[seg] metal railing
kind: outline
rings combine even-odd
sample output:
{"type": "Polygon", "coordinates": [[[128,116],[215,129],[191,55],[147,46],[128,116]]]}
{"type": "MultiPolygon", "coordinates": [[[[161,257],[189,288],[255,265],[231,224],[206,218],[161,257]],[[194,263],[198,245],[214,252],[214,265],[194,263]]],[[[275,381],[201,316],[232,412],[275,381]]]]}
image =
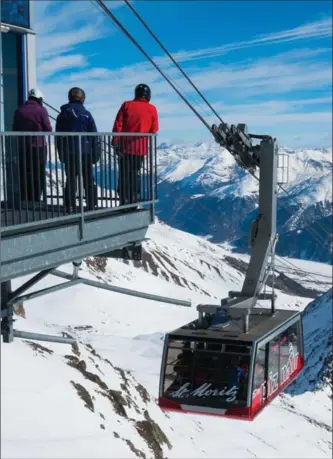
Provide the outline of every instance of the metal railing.
{"type": "Polygon", "coordinates": [[[139,206],[149,205],[151,213],[151,220],[154,220],[155,202],[157,198],[156,179],[156,134],[113,133],[15,132],[0,132],[1,176],[1,224],[2,231],[17,225],[30,225],[41,221],[67,218],[74,215],[84,220],[84,216],[120,210],[130,210],[139,206]]]}

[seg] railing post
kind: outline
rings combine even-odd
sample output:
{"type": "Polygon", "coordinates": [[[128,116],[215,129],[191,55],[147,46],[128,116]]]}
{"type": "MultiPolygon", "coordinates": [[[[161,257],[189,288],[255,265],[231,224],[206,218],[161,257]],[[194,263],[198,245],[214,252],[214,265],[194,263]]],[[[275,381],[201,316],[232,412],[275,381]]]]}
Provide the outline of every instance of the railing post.
{"type": "Polygon", "coordinates": [[[154,136],[150,136],[149,148],[150,162],[150,198],[151,202],[150,207],[150,219],[151,223],[155,223],[155,192],[154,194],[155,188],[155,175],[154,170],[155,164],[154,163],[155,154],[153,154],[153,146],[154,136]]]}
{"type": "Polygon", "coordinates": [[[155,201],[158,200],[158,195],[157,176],[157,135],[155,135],[153,139],[154,145],[153,152],[154,150],[154,161],[155,169],[154,178],[155,190],[154,199],[155,201]]]}
{"type": "Polygon", "coordinates": [[[14,322],[13,317],[13,305],[9,301],[11,293],[11,280],[1,283],[1,334],[3,338],[4,343],[9,343],[13,342],[14,338],[13,323],[14,322]]]}
{"type": "Polygon", "coordinates": [[[15,143],[15,137],[11,137],[7,138],[5,136],[4,143],[4,151],[5,159],[4,163],[6,178],[6,183],[7,205],[12,209],[18,209],[19,205],[19,191],[18,187],[19,181],[16,177],[17,171],[17,164],[18,152],[15,143]]]}
{"type": "Polygon", "coordinates": [[[80,238],[83,239],[84,237],[84,216],[83,195],[83,176],[82,155],[82,137],[78,135],[79,151],[79,193],[80,213],[81,213],[80,218],[80,238]]]}

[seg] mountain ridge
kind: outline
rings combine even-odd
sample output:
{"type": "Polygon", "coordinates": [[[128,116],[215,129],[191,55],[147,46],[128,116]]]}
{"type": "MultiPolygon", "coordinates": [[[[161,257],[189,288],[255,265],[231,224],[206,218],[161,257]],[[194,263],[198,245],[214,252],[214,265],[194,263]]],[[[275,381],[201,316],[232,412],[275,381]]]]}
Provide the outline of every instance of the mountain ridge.
{"type": "MultiPolygon", "coordinates": [[[[251,221],[256,218],[258,203],[258,182],[244,170],[238,166],[230,153],[214,143],[182,144],[168,145],[164,143],[157,153],[158,164],[159,200],[157,207],[157,215],[168,224],[176,228],[205,237],[216,243],[227,242],[234,245],[237,250],[245,251],[247,247],[247,237],[251,221]]],[[[276,252],[280,255],[331,263],[332,246],[330,242],[332,231],[332,148],[320,149],[303,149],[293,150],[284,146],[279,148],[279,153],[289,159],[289,182],[283,186],[287,194],[280,190],[278,195],[277,228],[280,236],[276,252]],[[299,232],[304,232],[302,244],[298,244],[299,232]]],[[[282,179],[282,169],[278,170],[278,178],[282,179]]]]}

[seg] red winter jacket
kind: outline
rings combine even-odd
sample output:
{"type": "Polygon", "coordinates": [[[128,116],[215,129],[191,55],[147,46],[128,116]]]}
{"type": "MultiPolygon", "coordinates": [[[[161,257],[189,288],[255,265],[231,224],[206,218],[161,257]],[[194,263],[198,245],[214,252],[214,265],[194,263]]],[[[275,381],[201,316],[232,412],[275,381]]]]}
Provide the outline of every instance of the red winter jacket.
{"type": "MultiPolygon", "coordinates": [[[[130,101],[124,102],[119,110],[114,123],[113,132],[136,133],[155,133],[159,130],[157,108],[144,99],[138,99],[130,101]]],[[[146,156],[148,151],[148,137],[142,136],[115,136],[113,139],[112,144],[119,147],[120,152],[123,153],[141,156],[146,156]]]]}

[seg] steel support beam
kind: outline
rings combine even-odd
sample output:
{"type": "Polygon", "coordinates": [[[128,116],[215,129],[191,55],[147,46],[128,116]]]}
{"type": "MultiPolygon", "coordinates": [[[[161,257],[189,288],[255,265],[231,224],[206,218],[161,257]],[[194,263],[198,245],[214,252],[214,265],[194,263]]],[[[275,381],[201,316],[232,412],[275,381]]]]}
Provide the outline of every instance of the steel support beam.
{"type": "Polygon", "coordinates": [[[3,337],[3,343],[9,343],[13,342],[14,337],[13,324],[14,321],[13,316],[13,307],[9,303],[9,298],[11,294],[11,281],[8,281],[1,283],[1,334],[3,337]]]}
{"type": "Polygon", "coordinates": [[[74,344],[76,340],[49,335],[21,331],[13,329],[13,304],[26,301],[59,291],[78,284],[83,284],[119,293],[155,301],[188,307],[191,307],[191,301],[181,300],[151,294],[105,284],[80,277],[78,274],[81,261],[75,261],[73,264],[73,274],[71,275],[53,268],[42,271],[17,289],[15,292],[11,292],[11,281],[1,283],[1,334],[5,343],[9,343],[13,341],[14,337],[21,338],[62,343],[67,344],[74,344]],[[35,291],[24,295],[19,295],[34,285],[48,274],[52,274],[63,279],[67,280],[67,282],[35,291]]]}
{"type": "Polygon", "coordinates": [[[36,298],[43,296],[47,294],[57,292],[65,289],[69,287],[74,286],[78,284],[81,284],[82,282],[81,278],[72,279],[68,282],[64,282],[64,283],[49,287],[26,294],[16,298],[14,303],[20,302],[24,303],[23,302],[36,298]]]}
{"type": "Polygon", "coordinates": [[[228,309],[232,307],[234,309],[250,309],[255,299],[254,297],[247,298],[243,297],[235,299],[228,298],[222,300],[220,305],[201,304],[197,306],[197,311],[202,314],[203,313],[216,314],[219,310],[224,309],[228,309]]]}
{"type": "MultiPolygon", "coordinates": [[[[263,294],[258,294],[257,297],[258,300],[272,300],[273,298],[277,298],[276,297],[275,293],[274,295],[270,293],[261,293],[263,294]]],[[[228,295],[229,295],[230,298],[238,298],[246,296],[242,292],[234,291],[229,291],[228,295]]],[[[249,295],[249,297],[252,297],[252,295],[249,295]]]]}
{"type": "Polygon", "coordinates": [[[68,344],[72,345],[76,343],[76,340],[72,338],[67,338],[59,336],[45,334],[41,334],[32,332],[27,332],[18,330],[14,330],[14,337],[18,338],[35,340],[39,341],[54,342],[64,344],[68,344]]]}
{"type": "Polygon", "coordinates": [[[43,271],[42,271],[30,279],[25,283],[18,288],[13,292],[10,294],[8,299],[10,303],[14,303],[15,300],[20,297],[21,294],[33,286],[48,275],[52,270],[54,268],[50,268],[43,271]]]}
{"type": "MultiPolygon", "coordinates": [[[[174,299],[169,297],[165,297],[157,295],[146,293],[135,290],[128,289],[120,287],[114,286],[100,282],[78,277],[77,280],[80,280],[84,284],[94,287],[118,293],[150,300],[160,302],[182,306],[187,307],[191,307],[191,302],[186,300],[174,299]]],[[[58,277],[68,280],[72,280],[73,276],[66,273],[56,269],[50,273],[58,277]]]]}
{"type": "Polygon", "coordinates": [[[70,281],[54,286],[46,288],[20,296],[20,294],[27,290],[49,274],[53,269],[48,269],[39,273],[21,286],[15,291],[11,293],[11,281],[6,281],[1,284],[1,333],[4,343],[13,343],[14,337],[28,339],[61,343],[66,344],[74,344],[76,339],[71,339],[55,336],[15,330],[13,328],[14,319],[13,318],[14,313],[13,306],[14,304],[22,302],[64,289],[77,284],[81,283],[81,279],[73,279],[70,281]]]}
{"type": "Polygon", "coordinates": [[[259,192],[259,201],[258,218],[250,261],[242,289],[243,296],[251,296],[256,297],[260,292],[264,285],[264,281],[268,258],[276,239],[276,218],[277,196],[277,149],[274,139],[268,137],[261,141],[260,148],[260,169],[259,192]]]}
{"type": "Polygon", "coordinates": [[[271,294],[260,293],[266,282],[269,271],[267,267],[269,255],[271,258],[271,267],[273,267],[275,248],[277,238],[276,227],[277,205],[277,182],[278,150],[275,140],[270,136],[249,134],[246,125],[241,124],[229,126],[222,121],[218,127],[213,124],[212,129],[216,142],[229,151],[241,167],[249,171],[257,179],[255,172],[258,165],[260,169],[259,186],[259,206],[257,219],[252,223],[249,237],[252,249],[251,258],[247,270],[241,292],[229,291],[229,297],[221,300],[221,305],[199,305],[197,309],[199,314],[199,322],[202,322],[204,313],[217,314],[219,310],[235,308],[244,310],[243,321],[244,333],[248,333],[251,311],[258,299],[271,299],[273,315],[275,310],[275,301],[274,288],[271,294]],[[252,139],[260,139],[260,145],[253,145],[252,139]]]}

